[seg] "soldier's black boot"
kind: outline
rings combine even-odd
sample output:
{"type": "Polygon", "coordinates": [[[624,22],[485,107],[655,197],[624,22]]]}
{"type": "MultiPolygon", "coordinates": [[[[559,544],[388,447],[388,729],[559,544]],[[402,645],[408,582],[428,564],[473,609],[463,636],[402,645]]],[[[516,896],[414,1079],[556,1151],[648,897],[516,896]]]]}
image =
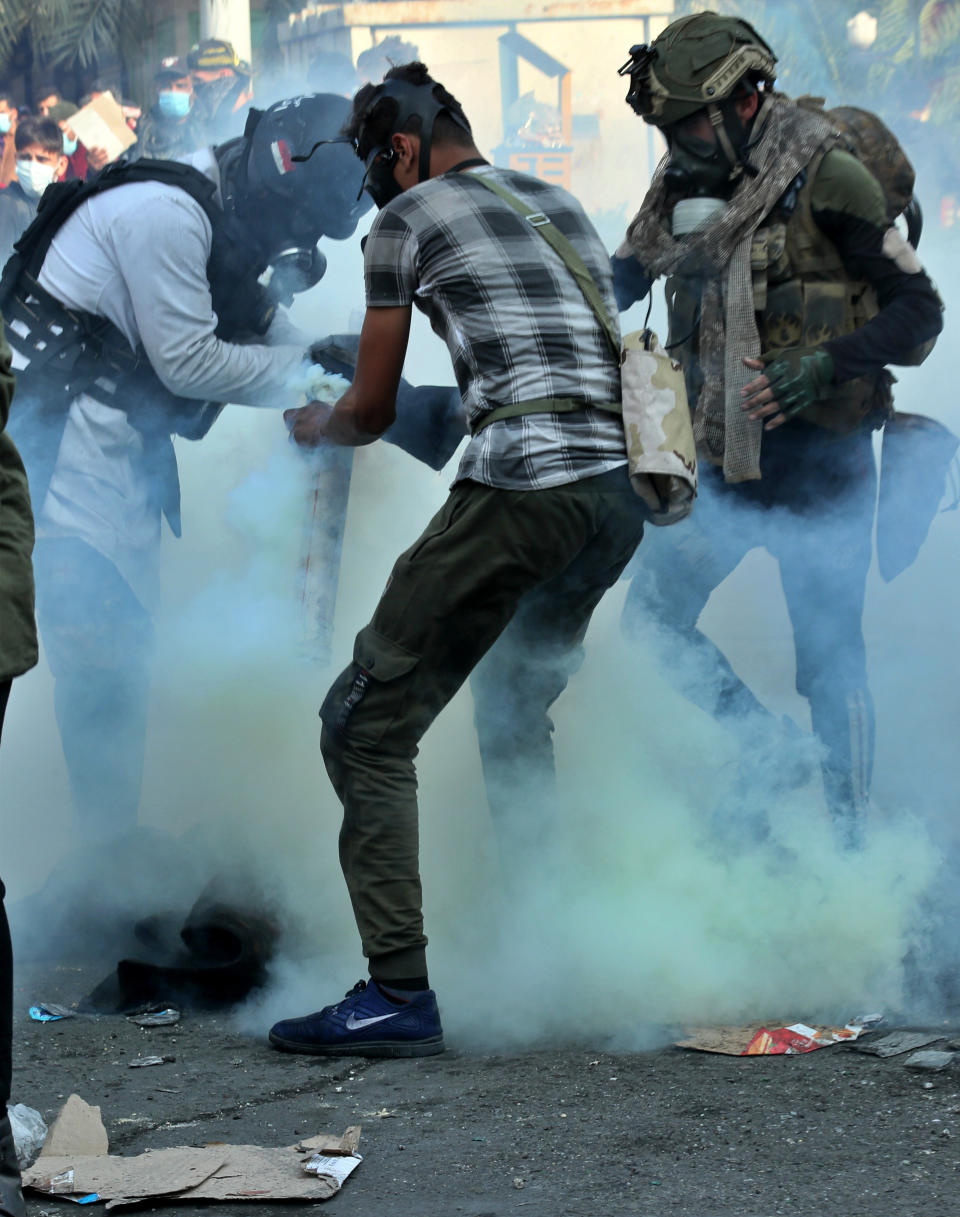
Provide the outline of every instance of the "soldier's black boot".
{"type": "Polygon", "coordinates": [[[26,1217],[26,1209],[21,1188],[21,1179],[10,1121],[5,1111],[0,1122],[0,1217],[26,1217]]]}

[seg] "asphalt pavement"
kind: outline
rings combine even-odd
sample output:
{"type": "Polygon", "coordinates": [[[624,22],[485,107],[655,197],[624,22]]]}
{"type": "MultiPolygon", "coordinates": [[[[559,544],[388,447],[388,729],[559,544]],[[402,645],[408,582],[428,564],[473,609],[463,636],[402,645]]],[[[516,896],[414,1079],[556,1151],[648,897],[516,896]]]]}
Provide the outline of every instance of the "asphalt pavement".
{"type": "MultiPolygon", "coordinates": [[[[945,1071],[927,1074],[906,1069],[904,1056],[880,1059],[841,1046],[801,1056],[740,1058],[691,1052],[665,1044],[648,1052],[619,1055],[569,1043],[511,1055],[478,1055],[452,1044],[442,1056],[408,1061],[329,1060],[278,1053],[263,1039],[237,1033],[229,1015],[186,1014],[176,1026],[141,1029],[121,1017],[79,1017],[43,1025],[29,1020],[26,1008],[39,997],[69,1006],[98,979],[78,968],[26,966],[18,971],[14,1099],[39,1109],[49,1122],[71,1092],[100,1107],[113,1153],[128,1155],[151,1149],[222,1142],[277,1147],[360,1123],[362,1163],[326,1207],[341,1217],[366,1217],[383,1211],[403,1217],[550,1217],[590,1215],[672,1217],[949,1217],[960,1212],[960,1057],[945,1071]],[[143,1056],[174,1057],[158,1067],[130,1068],[130,1061],[143,1056]]],[[[303,1206],[253,1201],[212,1205],[149,1204],[138,1211],[204,1217],[285,1217],[303,1206]]],[[[27,1199],[30,1216],[76,1213],[71,1202],[34,1194],[27,1199]]],[[[933,1029],[945,1045],[959,1030],[946,1024],[933,1029]]]]}

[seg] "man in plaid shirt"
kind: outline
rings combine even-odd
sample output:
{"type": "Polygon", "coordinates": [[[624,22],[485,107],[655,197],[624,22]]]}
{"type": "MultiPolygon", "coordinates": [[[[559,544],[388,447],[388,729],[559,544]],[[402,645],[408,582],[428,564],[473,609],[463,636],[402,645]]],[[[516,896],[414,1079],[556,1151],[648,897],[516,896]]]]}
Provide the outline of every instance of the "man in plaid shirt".
{"type": "MultiPolygon", "coordinates": [[[[471,673],[488,796],[495,817],[512,805],[535,822],[537,805],[549,807],[553,760],[549,708],[580,663],[582,641],[593,610],[628,562],[642,536],[642,504],[629,484],[622,424],[618,360],[574,277],[535,226],[549,221],[571,242],[596,280],[611,316],[617,314],[607,254],[577,201],[559,187],[490,166],[478,152],[459,103],[417,63],[391,69],[382,84],[359,90],[346,130],[367,165],[367,188],[381,209],[364,250],[367,306],[354,382],[334,408],[314,404],[287,415],[294,439],[302,445],[372,443],[394,420],[396,394],[407,344],[412,304],[424,311],[449,348],[471,435],[448,500],[413,546],[399,558],[371,622],[357,636],[353,662],[334,683],[323,705],[321,746],[329,775],[345,809],[339,851],[371,975],[335,1006],[275,1025],[270,1039],[280,1049],[325,1055],[412,1056],[439,1052],[444,1047],[436,1000],[428,982],[418,858],[418,818],[414,759],[421,736],[471,673]],[[485,176],[537,211],[532,223],[482,183],[485,176]]],[[[525,826],[528,845],[536,842],[535,826],[525,826]]]]}

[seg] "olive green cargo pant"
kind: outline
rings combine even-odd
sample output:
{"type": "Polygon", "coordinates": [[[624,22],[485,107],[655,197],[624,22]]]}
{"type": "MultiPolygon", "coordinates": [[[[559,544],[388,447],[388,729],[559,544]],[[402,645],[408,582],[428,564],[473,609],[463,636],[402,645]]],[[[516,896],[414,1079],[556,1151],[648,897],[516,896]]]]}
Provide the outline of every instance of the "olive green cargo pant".
{"type": "Polygon", "coordinates": [[[508,491],[466,481],[458,483],[419,539],[399,558],[370,624],[357,635],[353,662],[333,684],[322,706],[322,751],[329,776],[344,808],[339,854],[372,977],[386,981],[426,974],[419,858],[417,787],[413,760],[426,730],[488,651],[477,714],[486,772],[519,772],[526,758],[541,768],[553,765],[548,710],[579,661],[579,649],[595,606],[622,571],[643,535],[643,503],[631,490],[625,466],[611,473],[546,490],[508,491]],[[503,692],[501,721],[497,721],[497,688],[503,692]]]}

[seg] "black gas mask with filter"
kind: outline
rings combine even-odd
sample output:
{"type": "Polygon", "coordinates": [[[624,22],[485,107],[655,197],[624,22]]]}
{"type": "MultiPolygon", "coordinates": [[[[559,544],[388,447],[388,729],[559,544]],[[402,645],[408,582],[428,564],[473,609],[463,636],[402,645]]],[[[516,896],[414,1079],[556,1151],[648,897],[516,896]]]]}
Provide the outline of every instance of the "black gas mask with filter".
{"type": "Polygon", "coordinates": [[[707,12],[693,13],[671,22],[651,44],[632,45],[629,58],[618,70],[618,76],[630,78],[626,102],[644,121],[659,128],[667,140],[670,154],[665,172],[666,189],[677,198],[730,197],[744,177],[757,176],[747,154],[764,126],[767,96],[776,79],[776,54],[751,25],[742,18],[707,12]],[[752,93],[760,93],[756,115],[745,122],[738,116],[736,103],[752,93]]]}
{"type": "Polygon", "coordinates": [[[316,244],[322,236],[343,240],[351,235],[370,203],[361,197],[362,175],[349,143],[337,135],[350,110],[350,102],[335,94],[311,94],[279,102],[264,111],[251,110],[243,137],[216,148],[226,219],[232,233],[235,259],[246,261],[249,276],[259,282],[258,309],[266,318],[279,304],[290,305],[295,294],[308,290],[321,280],[326,268],[326,259],[316,244]],[[321,156],[303,155],[311,145],[324,148],[321,156]]]}
{"type": "Polygon", "coordinates": [[[747,160],[752,123],[744,123],[737,114],[732,98],[707,111],[700,111],[662,129],[668,145],[669,156],[663,180],[669,192],[676,197],[730,197],[743,173],[755,177],[755,171],[747,160]],[[703,134],[705,118],[710,124],[712,138],[703,134]],[[718,138],[718,130],[722,127],[725,138],[718,138]]]}
{"type": "Polygon", "coordinates": [[[664,182],[670,194],[680,197],[722,197],[732,189],[731,175],[733,167],[718,141],[706,139],[690,132],[691,120],[684,120],[675,127],[663,130],[669,148],[669,157],[664,173],[664,182]]]}
{"type": "MultiPolygon", "coordinates": [[[[434,121],[441,112],[472,137],[472,130],[464,115],[435,98],[436,82],[418,85],[396,79],[390,79],[375,87],[360,118],[359,133],[352,145],[357,156],[363,160],[365,169],[357,199],[366,191],[379,210],[403,192],[394,175],[398,151],[392,146],[392,135],[403,131],[413,117],[420,120],[419,130],[415,132],[419,138],[418,183],[428,181],[434,121]],[[364,123],[370,120],[384,98],[394,99],[398,106],[385,142],[373,144],[364,132],[364,123]]],[[[318,141],[307,155],[293,157],[296,162],[309,160],[318,149],[333,143],[350,144],[349,140],[342,138],[318,141]]]]}
{"type": "Polygon", "coordinates": [[[411,119],[417,118],[420,122],[419,130],[413,133],[419,136],[418,183],[429,180],[433,130],[436,117],[442,113],[472,137],[470,125],[463,114],[438,101],[435,95],[436,83],[418,85],[395,79],[389,79],[376,89],[362,115],[356,145],[356,153],[363,160],[366,170],[361,188],[367,192],[378,208],[382,208],[403,191],[393,176],[398,154],[392,143],[392,136],[405,130],[411,119]],[[372,145],[364,133],[364,122],[370,120],[385,98],[396,101],[396,114],[385,142],[372,145]]]}

